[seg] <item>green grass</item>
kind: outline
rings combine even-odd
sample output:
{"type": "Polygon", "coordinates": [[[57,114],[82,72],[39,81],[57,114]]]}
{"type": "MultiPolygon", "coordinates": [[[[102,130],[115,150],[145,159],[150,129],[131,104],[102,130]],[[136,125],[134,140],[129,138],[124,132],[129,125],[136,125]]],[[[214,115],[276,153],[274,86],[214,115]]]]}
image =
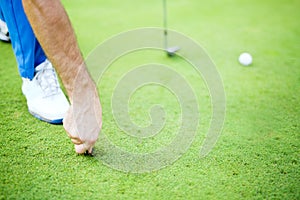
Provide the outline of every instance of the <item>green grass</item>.
{"type": "MultiPolygon", "coordinates": [[[[299,12],[300,2],[296,0],[268,0],[260,1],[232,0],[216,1],[179,0],[169,2],[169,24],[170,28],[186,34],[203,46],[213,60],[223,80],[226,94],[226,119],[222,134],[212,152],[205,158],[199,160],[199,150],[206,133],[211,115],[209,94],[201,78],[197,77],[191,67],[181,59],[169,59],[157,53],[128,55],[114,63],[100,88],[103,111],[103,132],[117,145],[131,152],[150,152],[162,145],[168,144],[174,136],[174,132],[178,127],[178,106],[171,94],[162,89],[150,87],[136,93],[130,101],[131,116],[133,121],[143,126],[149,123],[147,112],[150,105],[161,100],[168,113],[165,130],[151,139],[140,142],[120,133],[111,115],[110,99],[114,85],[121,76],[120,66],[127,67],[153,59],[157,62],[168,64],[186,77],[197,92],[202,117],[197,134],[189,150],[172,165],[154,172],[142,174],[125,173],[112,169],[98,159],[91,157],[77,156],[62,126],[54,126],[38,121],[28,113],[25,100],[21,91],[21,81],[19,77],[14,56],[10,44],[0,43],[0,169],[0,199],[300,199],[300,193],[300,158],[300,122],[300,39],[299,12]],[[242,51],[248,51],[253,55],[254,61],[252,67],[243,67],[236,61],[242,51]],[[160,96],[155,96],[157,90],[160,96]]],[[[63,2],[74,26],[84,57],[100,43],[119,32],[145,26],[157,27],[162,25],[161,1],[102,1],[64,0],[63,2]]]]}

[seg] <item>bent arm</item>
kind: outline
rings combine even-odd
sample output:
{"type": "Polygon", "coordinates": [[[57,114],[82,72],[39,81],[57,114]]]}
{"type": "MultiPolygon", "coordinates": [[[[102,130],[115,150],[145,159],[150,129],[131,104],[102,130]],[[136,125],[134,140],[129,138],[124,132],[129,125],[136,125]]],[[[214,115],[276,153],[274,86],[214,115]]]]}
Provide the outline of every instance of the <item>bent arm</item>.
{"type": "Polygon", "coordinates": [[[22,0],[24,9],[29,21],[36,36],[48,58],[56,69],[67,91],[71,104],[70,108],[67,113],[63,121],[64,127],[75,146],[76,152],[79,153],[84,153],[87,149],[90,153],[96,141],[102,125],[102,112],[97,90],[96,86],[92,80],[88,72],[82,56],[72,27],[68,16],[60,1],[61,0],[22,0]]]}
{"type": "MultiPolygon", "coordinates": [[[[74,84],[74,78],[77,74],[81,67],[85,67],[83,58],[77,43],[76,37],[68,17],[64,8],[59,0],[52,0],[48,1],[42,0],[23,0],[23,6],[26,14],[34,32],[48,58],[52,63],[55,67],[58,73],[61,78],[70,98],[72,99],[74,84]]],[[[90,79],[87,73],[86,78],[90,79]]]]}

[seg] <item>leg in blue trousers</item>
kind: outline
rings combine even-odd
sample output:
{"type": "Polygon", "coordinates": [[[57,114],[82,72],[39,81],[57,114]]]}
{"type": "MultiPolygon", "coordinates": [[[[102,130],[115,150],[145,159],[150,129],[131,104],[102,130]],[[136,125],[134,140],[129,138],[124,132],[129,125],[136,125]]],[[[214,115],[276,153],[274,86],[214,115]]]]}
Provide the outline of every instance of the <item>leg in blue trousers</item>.
{"type": "Polygon", "coordinates": [[[29,112],[38,119],[54,124],[61,124],[65,114],[69,107],[68,101],[62,91],[60,87],[56,73],[52,65],[48,60],[42,48],[34,34],[23,8],[22,0],[0,0],[0,11],[3,19],[6,23],[8,28],[13,49],[18,65],[19,73],[23,80],[22,91],[26,98],[29,112]]]}

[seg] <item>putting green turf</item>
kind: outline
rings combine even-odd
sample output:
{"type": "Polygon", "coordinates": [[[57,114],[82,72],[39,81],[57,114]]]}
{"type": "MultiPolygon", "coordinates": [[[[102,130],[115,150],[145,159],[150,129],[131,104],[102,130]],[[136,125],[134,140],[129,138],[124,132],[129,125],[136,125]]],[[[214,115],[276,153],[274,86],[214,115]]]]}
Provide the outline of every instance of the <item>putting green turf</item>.
{"type": "MultiPolygon", "coordinates": [[[[208,123],[211,116],[209,94],[201,77],[196,76],[191,66],[178,58],[169,59],[157,52],[146,51],[127,56],[114,63],[99,89],[103,108],[103,130],[115,144],[129,151],[142,153],[154,151],[159,146],[168,144],[174,136],[174,132],[178,126],[178,106],[171,94],[159,88],[147,88],[136,93],[130,102],[130,115],[133,121],[144,126],[149,123],[147,111],[151,104],[161,100],[169,114],[164,131],[148,141],[140,143],[121,133],[112,118],[110,104],[111,92],[123,69],[132,65],[143,63],[152,59],[156,62],[168,64],[186,77],[197,93],[201,114],[200,128],[189,150],[172,165],[154,172],[139,174],[127,173],[114,170],[96,158],[91,157],[77,156],[62,126],[54,126],[38,121],[27,112],[26,102],[21,92],[21,83],[10,44],[0,43],[0,111],[0,199],[300,199],[299,149],[300,140],[300,39],[299,12],[300,2],[295,0],[280,1],[276,0],[252,1],[238,0],[211,1],[179,0],[168,2],[170,28],[183,33],[197,41],[207,52],[215,63],[223,81],[226,94],[226,118],[223,131],[213,151],[205,158],[199,159],[199,150],[208,129],[208,123]],[[243,67],[236,61],[242,51],[249,51],[255,59],[251,67],[243,67]],[[157,90],[160,96],[155,96],[157,90]]],[[[116,0],[104,1],[63,0],[77,35],[80,46],[85,57],[100,43],[115,34],[138,27],[157,27],[162,25],[162,1],[120,1],[116,0]]]]}

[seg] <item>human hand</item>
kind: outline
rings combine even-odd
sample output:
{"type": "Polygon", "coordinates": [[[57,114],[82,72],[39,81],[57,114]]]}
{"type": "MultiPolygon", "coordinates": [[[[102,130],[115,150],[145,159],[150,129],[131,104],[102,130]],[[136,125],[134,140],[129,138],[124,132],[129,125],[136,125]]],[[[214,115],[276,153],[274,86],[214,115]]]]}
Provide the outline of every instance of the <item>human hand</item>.
{"type": "Polygon", "coordinates": [[[81,154],[85,153],[87,150],[90,155],[92,153],[92,149],[96,142],[100,131],[102,126],[102,111],[100,102],[96,88],[94,87],[89,87],[80,89],[76,88],[74,91],[73,96],[70,107],[65,116],[63,121],[63,125],[67,133],[71,140],[74,144],[76,153],[81,154]]]}

